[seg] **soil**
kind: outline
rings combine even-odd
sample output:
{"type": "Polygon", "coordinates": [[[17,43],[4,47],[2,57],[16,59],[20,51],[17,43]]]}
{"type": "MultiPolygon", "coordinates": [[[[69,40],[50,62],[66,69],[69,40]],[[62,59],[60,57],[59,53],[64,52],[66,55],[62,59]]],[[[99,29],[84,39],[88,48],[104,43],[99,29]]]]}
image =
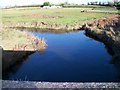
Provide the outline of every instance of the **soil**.
{"type": "Polygon", "coordinates": [[[32,14],[30,15],[24,15],[21,17],[25,17],[36,18],[40,18],[53,19],[57,18],[59,17],[45,15],[36,14],[32,14]]]}
{"type": "Polygon", "coordinates": [[[114,53],[113,56],[113,60],[120,60],[120,15],[118,14],[116,15],[115,15],[108,17],[98,20],[92,21],[87,23],[82,26],[83,27],[81,28],[86,30],[86,35],[88,35],[88,36],[98,40],[104,43],[105,43],[105,45],[109,47],[109,49],[110,47],[113,53],[114,53]]]}

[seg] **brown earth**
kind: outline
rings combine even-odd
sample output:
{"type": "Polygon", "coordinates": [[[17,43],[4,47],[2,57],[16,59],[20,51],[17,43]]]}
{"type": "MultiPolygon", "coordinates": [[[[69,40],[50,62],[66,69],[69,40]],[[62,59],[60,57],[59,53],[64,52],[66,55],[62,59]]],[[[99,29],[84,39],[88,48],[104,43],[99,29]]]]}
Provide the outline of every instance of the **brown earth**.
{"type": "Polygon", "coordinates": [[[115,15],[101,19],[89,22],[88,23],[83,25],[82,28],[83,29],[87,30],[86,31],[86,35],[88,35],[88,36],[101,41],[107,46],[110,48],[111,48],[111,49],[114,54],[113,53],[113,57],[114,61],[116,59],[120,60],[120,15],[118,14],[115,15]]]}
{"type": "Polygon", "coordinates": [[[36,18],[42,18],[51,19],[55,19],[59,17],[45,15],[36,14],[32,14],[30,15],[29,13],[28,15],[24,15],[21,17],[25,17],[36,18]]]}

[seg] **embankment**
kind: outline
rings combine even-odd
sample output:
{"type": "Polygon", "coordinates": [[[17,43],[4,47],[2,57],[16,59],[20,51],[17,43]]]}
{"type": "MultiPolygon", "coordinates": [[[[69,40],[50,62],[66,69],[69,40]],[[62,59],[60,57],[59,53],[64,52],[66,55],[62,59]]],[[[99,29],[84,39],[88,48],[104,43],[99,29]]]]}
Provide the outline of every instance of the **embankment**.
{"type": "MultiPolygon", "coordinates": [[[[56,23],[51,23],[51,24],[47,22],[43,21],[39,21],[35,20],[28,22],[30,21],[23,21],[19,22],[15,21],[11,21],[3,22],[3,27],[6,28],[16,28],[27,29],[29,30],[30,28],[35,29],[39,29],[41,32],[41,30],[44,31],[50,31],[57,30],[62,31],[60,30],[65,31],[76,31],[80,29],[84,23],[89,22],[89,21],[97,19],[101,17],[102,16],[98,17],[96,17],[90,18],[93,16],[88,17],[88,16],[84,19],[86,20],[82,20],[83,18],[80,20],[82,21],[77,22],[76,19],[74,22],[76,21],[76,22],[74,25],[73,23],[69,24],[65,23],[67,24],[62,24],[63,23],[67,21],[66,20],[66,18],[58,16],[54,17],[56,16],[43,15],[34,14],[30,15],[21,15],[21,17],[26,18],[28,17],[33,18],[40,18],[44,20],[45,19],[50,20],[48,19],[53,20],[51,19],[56,20],[54,19],[58,20],[57,19],[63,20],[60,18],[64,18],[65,20],[60,22],[59,20],[58,22],[62,23],[61,24],[56,23]]],[[[104,17],[106,16],[107,17],[109,15],[115,15],[116,13],[117,12],[108,11],[110,12],[101,11],[97,12],[99,11],[90,10],[92,11],[82,10],[84,11],[80,11],[79,13],[84,15],[91,14],[89,15],[99,14],[97,15],[102,14],[100,15],[105,14],[104,17]]],[[[72,23],[72,18],[68,18],[68,21],[69,19],[72,23]]],[[[77,18],[78,19],[79,21],[79,18],[77,18]]]]}
{"type": "Polygon", "coordinates": [[[3,67],[2,69],[3,71],[10,68],[12,66],[19,62],[21,62],[31,54],[35,52],[36,51],[41,51],[45,50],[47,44],[46,43],[44,40],[45,39],[38,38],[31,34],[29,34],[25,32],[20,31],[12,29],[13,30],[9,29],[4,29],[0,31],[0,33],[2,36],[2,41],[1,39],[0,45],[2,48],[2,67],[3,67]]]}
{"type": "Polygon", "coordinates": [[[28,23],[22,22],[24,23],[20,22],[22,23],[11,22],[3,23],[4,26],[2,27],[7,28],[13,28],[26,29],[39,29],[39,31],[43,30],[41,31],[45,30],[43,31],[50,31],[57,30],[61,31],[59,30],[66,31],[74,31],[79,30],[80,26],[81,25],[73,25],[75,26],[70,25],[66,25],[52,24],[53,25],[48,24],[45,22],[40,22],[35,21],[28,23]]]}
{"type": "Polygon", "coordinates": [[[0,43],[0,46],[5,50],[21,51],[30,51],[43,50],[45,49],[47,44],[46,43],[44,40],[45,39],[35,37],[34,35],[30,34],[26,33],[28,32],[23,32],[18,30],[12,29],[8,29],[8,28],[6,29],[2,28],[4,29],[0,31],[1,36],[2,34],[2,39],[0,43]]]}
{"type": "Polygon", "coordinates": [[[20,62],[24,61],[30,54],[34,53],[34,51],[12,51],[6,50],[2,50],[2,70],[4,71],[8,69],[11,69],[9,68],[15,65],[20,62]]]}
{"type": "Polygon", "coordinates": [[[98,20],[92,21],[87,23],[82,26],[83,27],[81,28],[86,30],[86,35],[90,37],[98,40],[104,43],[108,47],[112,50],[113,54],[113,60],[120,60],[120,15],[114,15],[112,16],[98,20]]]}

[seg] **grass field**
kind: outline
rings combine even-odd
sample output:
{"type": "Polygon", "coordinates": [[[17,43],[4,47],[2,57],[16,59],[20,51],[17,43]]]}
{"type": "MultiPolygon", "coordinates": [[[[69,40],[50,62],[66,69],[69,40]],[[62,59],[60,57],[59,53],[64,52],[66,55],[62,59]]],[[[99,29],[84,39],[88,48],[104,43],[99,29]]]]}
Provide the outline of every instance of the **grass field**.
{"type": "Polygon", "coordinates": [[[5,50],[11,50],[16,46],[14,45],[20,43],[21,44],[25,44],[27,42],[28,43],[27,35],[24,33],[20,31],[12,29],[5,29],[0,31],[0,35],[2,36],[2,41],[1,39],[0,46],[5,50]]]}
{"type": "Polygon", "coordinates": [[[44,22],[48,24],[49,25],[57,24],[58,25],[74,25],[82,22],[87,21],[94,19],[96,19],[104,17],[111,15],[112,14],[100,13],[89,13],[89,10],[90,11],[101,12],[99,11],[104,12],[117,12],[117,10],[113,8],[108,7],[106,8],[93,8],[95,9],[91,8],[70,8],[54,9],[42,9],[34,7],[35,8],[20,8],[4,9],[2,11],[3,15],[2,20],[4,23],[9,22],[24,23],[22,22],[27,23],[31,23],[35,21],[36,22],[44,22]],[[88,12],[87,12],[80,12],[84,10],[84,11],[88,11],[88,12]]]}

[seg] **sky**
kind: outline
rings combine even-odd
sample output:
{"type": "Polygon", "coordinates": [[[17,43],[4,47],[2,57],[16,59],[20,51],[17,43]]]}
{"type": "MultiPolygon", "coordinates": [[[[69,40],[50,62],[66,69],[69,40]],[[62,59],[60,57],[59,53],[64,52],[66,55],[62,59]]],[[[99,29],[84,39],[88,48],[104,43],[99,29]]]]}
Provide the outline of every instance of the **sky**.
{"type": "Polygon", "coordinates": [[[113,1],[115,0],[0,0],[0,7],[1,7],[5,6],[3,7],[7,6],[11,6],[20,5],[18,6],[23,5],[27,5],[38,4],[42,4],[42,3],[47,1],[48,2],[55,4],[62,3],[66,2],[66,1],[70,3],[81,4],[87,4],[89,2],[96,1],[100,2],[98,1],[104,2],[113,1]]]}

